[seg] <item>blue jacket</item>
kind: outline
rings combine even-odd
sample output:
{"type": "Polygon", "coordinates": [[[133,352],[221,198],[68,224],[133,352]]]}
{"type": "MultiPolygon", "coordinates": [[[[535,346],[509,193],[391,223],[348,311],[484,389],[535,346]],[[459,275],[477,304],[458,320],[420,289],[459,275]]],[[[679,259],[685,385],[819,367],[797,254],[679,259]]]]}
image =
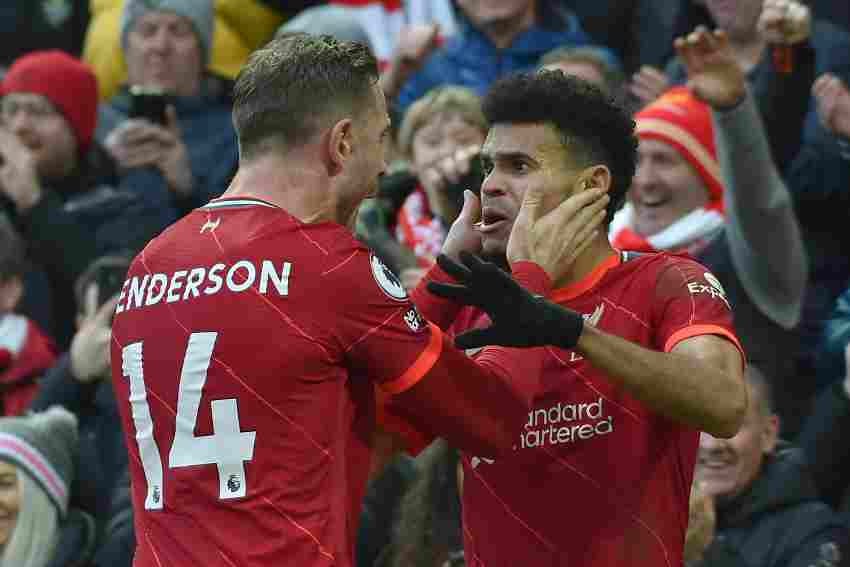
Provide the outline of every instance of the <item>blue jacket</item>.
{"type": "MultiPolygon", "coordinates": [[[[125,173],[125,185],[148,200],[173,211],[175,220],[194,208],[204,205],[211,199],[220,196],[227,187],[238,166],[238,145],[232,123],[230,106],[210,96],[173,97],[170,101],[175,107],[183,140],[187,147],[194,180],[193,192],[188,199],[177,200],[168,188],[165,180],[158,170],[151,168],[143,168],[125,173]]],[[[111,131],[128,117],[131,100],[127,91],[123,90],[110,101],[109,105],[101,106],[96,137],[102,144],[111,131]]]]}
{"type": "MultiPolygon", "coordinates": [[[[504,75],[534,68],[542,55],[557,47],[566,46],[584,46],[592,43],[590,36],[582,29],[576,16],[571,11],[559,10],[552,13],[559,19],[546,27],[537,24],[517,37],[509,47],[499,50],[485,34],[473,27],[467,19],[459,18],[459,32],[449,39],[442,49],[432,55],[423,66],[402,88],[396,101],[397,109],[402,113],[414,102],[435,87],[447,84],[469,87],[482,96],[493,82],[504,75]]],[[[619,63],[614,53],[606,50],[615,64],[619,67],[619,63]]]]}

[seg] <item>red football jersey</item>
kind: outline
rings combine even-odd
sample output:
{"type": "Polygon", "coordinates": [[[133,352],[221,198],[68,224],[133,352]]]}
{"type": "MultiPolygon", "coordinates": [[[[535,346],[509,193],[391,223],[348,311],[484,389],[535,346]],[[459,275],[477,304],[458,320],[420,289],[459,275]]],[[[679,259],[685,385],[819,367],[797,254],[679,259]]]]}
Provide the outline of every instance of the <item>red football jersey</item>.
{"type": "Polygon", "coordinates": [[[345,228],[335,223],[303,224],[280,208],[256,199],[219,199],[188,215],[151,242],[134,261],[122,291],[113,326],[113,379],[130,454],[137,546],[135,566],[353,566],[353,542],[369,468],[374,417],[373,387],[376,382],[393,394],[413,385],[434,365],[442,334],[422,321],[396,277],[345,228]]]}
{"type": "MultiPolygon", "coordinates": [[[[464,454],[463,518],[466,560],[469,566],[503,567],[521,565],[579,567],[618,567],[627,565],[680,567],[688,516],[688,502],[698,443],[698,432],[658,415],[614,385],[578,353],[550,347],[533,408],[509,458],[494,460],[464,454]]],[[[584,280],[568,288],[553,291],[551,299],[584,315],[586,323],[656,351],[669,351],[687,337],[709,334],[725,337],[741,349],[733,330],[731,311],[720,282],[702,266],[689,259],[664,254],[648,255],[624,263],[619,254],[612,256],[584,280]]],[[[486,316],[468,307],[459,312],[452,304],[435,301],[418,293],[422,315],[444,323],[454,317],[453,332],[487,324],[486,316]]]]}

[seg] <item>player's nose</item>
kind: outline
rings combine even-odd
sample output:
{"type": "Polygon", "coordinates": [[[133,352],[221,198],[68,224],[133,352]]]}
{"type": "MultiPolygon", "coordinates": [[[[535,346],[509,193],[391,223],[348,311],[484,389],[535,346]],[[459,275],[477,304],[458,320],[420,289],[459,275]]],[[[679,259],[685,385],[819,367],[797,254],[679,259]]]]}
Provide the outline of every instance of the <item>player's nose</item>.
{"type": "Polygon", "coordinates": [[[495,169],[485,176],[485,178],[481,186],[481,191],[482,197],[489,197],[489,198],[501,196],[507,193],[507,187],[503,178],[498,175],[495,169]]]}

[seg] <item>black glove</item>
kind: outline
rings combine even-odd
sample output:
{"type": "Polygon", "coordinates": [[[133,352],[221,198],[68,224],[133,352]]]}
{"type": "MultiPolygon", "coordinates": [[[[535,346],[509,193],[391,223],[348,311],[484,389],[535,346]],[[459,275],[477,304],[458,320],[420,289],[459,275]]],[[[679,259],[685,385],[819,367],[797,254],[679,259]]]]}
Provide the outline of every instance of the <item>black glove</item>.
{"type": "Polygon", "coordinates": [[[457,336],[454,344],[461,349],[479,348],[489,344],[516,347],[530,347],[551,345],[567,349],[575,347],[583,329],[583,318],[579,314],[533,294],[526,290],[494,263],[484,261],[471,253],[461,252],[460,256],[463,266],[444,255],[437,256],[437,264],[460,284],[429,282],[426,288],[433,294],[462,304],[475,306],[488,314],[493,322],[490,327],[468,331],[457,336]]]}

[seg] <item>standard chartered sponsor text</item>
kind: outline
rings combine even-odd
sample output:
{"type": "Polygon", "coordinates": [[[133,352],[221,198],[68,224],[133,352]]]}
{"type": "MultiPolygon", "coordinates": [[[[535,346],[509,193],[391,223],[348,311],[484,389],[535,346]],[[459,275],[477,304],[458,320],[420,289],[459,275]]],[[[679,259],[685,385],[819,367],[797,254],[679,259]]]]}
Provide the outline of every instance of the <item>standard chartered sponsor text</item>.
{"type": "Polygon", "coordinates": [[[524,430],[521,434],[520,445],[521,449],[567,444],[586,440],[611,433],[614,429],[613,416],[606,415],[604,398],[600,397],[594,402],[566,403],[560,402],[547,408],[536,409],[530,412],[524,430]]]}

